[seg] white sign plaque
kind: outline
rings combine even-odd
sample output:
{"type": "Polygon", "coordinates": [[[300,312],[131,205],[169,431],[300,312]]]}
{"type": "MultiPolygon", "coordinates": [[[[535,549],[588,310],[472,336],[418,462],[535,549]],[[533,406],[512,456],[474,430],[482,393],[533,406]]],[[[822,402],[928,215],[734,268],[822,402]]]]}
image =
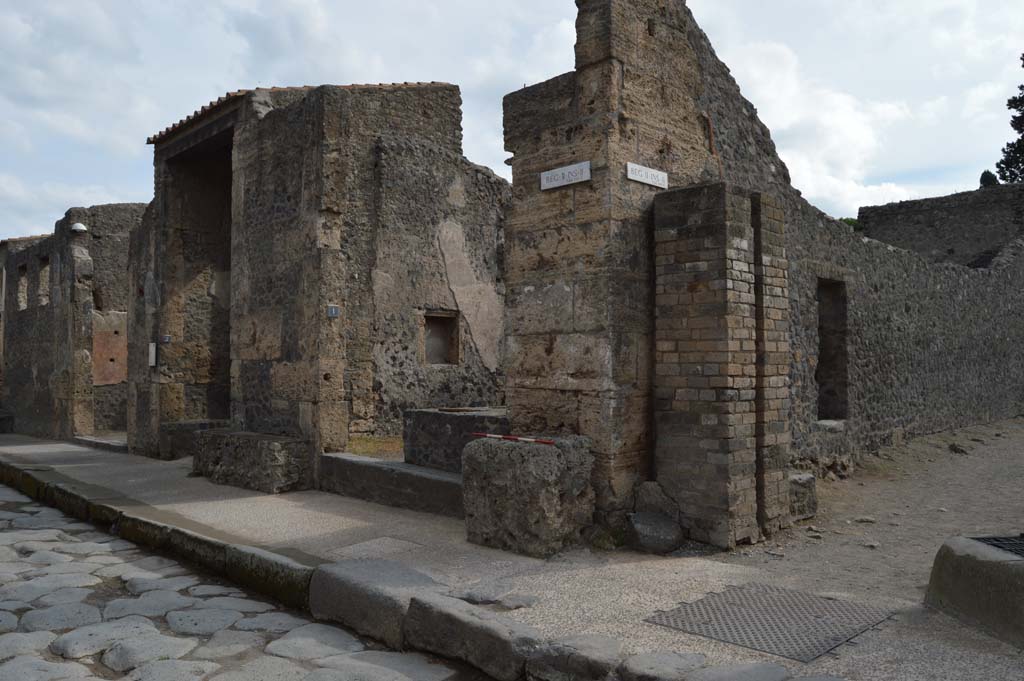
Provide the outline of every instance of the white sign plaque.
{"type": "Polygon", "coordinates": [[[628,179],[645,184],[664,189],[667,189],[669,185],[669,178],[668,173],[632,163],[627,163],[627,173],[628,179]]]}
{"type": "Polygon", "coordinates": [[[591,163],[588,161],[544,172],[541,175],[541,190],[544,191],[591,180],[591,163]]]}

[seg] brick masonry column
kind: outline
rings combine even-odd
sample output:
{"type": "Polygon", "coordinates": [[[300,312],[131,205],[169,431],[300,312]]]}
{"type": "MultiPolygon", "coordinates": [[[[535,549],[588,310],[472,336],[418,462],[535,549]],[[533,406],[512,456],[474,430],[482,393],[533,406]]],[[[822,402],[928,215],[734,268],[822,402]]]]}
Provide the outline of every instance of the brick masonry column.
{"type": "Polygon", "coordinates": [[[788,298],[782,212],[771,199],[720,182],[664,192],[655,199],[655,468],[657,483],[679,506],[681,523],[692,538],[725,547],[755,541],[787,524],[788,494],[784,474],[788,453],[788,298]]]}

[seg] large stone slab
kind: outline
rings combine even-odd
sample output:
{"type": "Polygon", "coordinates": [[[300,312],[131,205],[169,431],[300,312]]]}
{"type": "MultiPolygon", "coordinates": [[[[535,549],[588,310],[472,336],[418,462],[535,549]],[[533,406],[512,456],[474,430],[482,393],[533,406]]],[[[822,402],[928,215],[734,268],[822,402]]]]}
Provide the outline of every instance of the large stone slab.
{"type": "Polygon", "coordinates": [[[541,633],[531,627],[457,599],[437,594],[425,594],[412,599],[405,622],[405,634],[407,642],[411,647],[469,663],[500,681],[515,681],[523,675],[527,660],[534,656],[543,643],[541,633]]]}
{"type": "Polygon", "coordinates": [[[189,653],[198,643],[195,639],[177,638],[157,633],[152,633],[116,642],[103,654],[102,663],[114,671],[125,672],[152,661],[166,659],[178,659],[189,653]]]}
{"type": "Polygon", "coordinates": [[[404,428],[403,433],[404,459],[406,463],[457,473],[462,471],[462,452],[465,446],[476,439],[472,433],[507,434],[511,433],[507,410],[499,408],[431,409],[407,410],[403,413],[404,428]]]}
{"type": "Polygon", "coordinates": [[[593,523],[596,496],[590,482],[594,461],[588,439],[578,437],[558,439],[553,445],[486,439],[480,439],[468,445],[463,452],[463,494],[468,538],[471,542],[537,557],[548,557],[568,546],[580,543],[583,530],[593,523]]]}
{"type": "Polygon", "coordinates": [[[309,624],[293,630],[284,636],[270,643],[266,649],[266,653],[297,660],[312,660],[362,651],[366,647],[355,637],[339,628],[321,624],[309,624]]]}
{"type": "Polygon", "coordinates": [[[320,489],[386,505],[460,518],[463,516],[462,493],[462,481],[458,474],[423,467],[403,462],[386,461],[350,454],[324,454],[320,460],[320,489]]]}
{"type": "Polygon", "coordinates": [[[159,429],[159,458],[165,460],[176,460],[196,455],[200,449],[200,435],[205,431],[216,429],[224,429],[230,427],[230,421],[216,420],[198,420],[194,421],[188,421],[161,423],[159,429]]]}
{"type": "Polygon", "coordinates": [[[424,593],[442,591],[444,587],[428,576],[396,562],[384,560],[353,560],[319,567],[314,574],[310,586],[310,608],[314,618],[340,623],[360,633],[382,641],[391,648],[403,647],[403,622],[413,596],[424,593]]]}
{"type": "Polygon", "coordinates": [[[300,440],[253,433],[218,430],[202,431],[199,436],[200,445],[193,458],[193,471],[215,483],[230,485],[272,494],[309,489],[312,483],[313,457],[308,443],[300,440]]]}
{"type": "Polygon", "coordinates": [[[966,537],[955,537],[946,541],[936,555],[925,599],[926,604],[980,629],[1019,648],[1024,648],[1024,558],[966,537]]]}
{"type": "Polygon", "coordinates": [[[118,641],[156,632],[156,628],[150,620],[139,616],[130,616],[114,621],[84,626],[62,635],[50,644],[50,652],[69,659],[75,659],[102,652],[118,641]]]}

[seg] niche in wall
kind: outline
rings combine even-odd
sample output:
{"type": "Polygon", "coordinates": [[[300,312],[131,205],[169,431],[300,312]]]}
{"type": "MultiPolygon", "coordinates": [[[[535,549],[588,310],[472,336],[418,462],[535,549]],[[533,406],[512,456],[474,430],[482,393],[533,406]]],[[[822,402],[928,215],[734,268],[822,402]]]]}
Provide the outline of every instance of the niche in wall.
{"type": "Polygon", "coordinates": [[[424,313],[424,323],[423,330],[425,363],[429,365],[454,365],[459,363],[459,313],[452,311],[432,311],[424,313]]]}

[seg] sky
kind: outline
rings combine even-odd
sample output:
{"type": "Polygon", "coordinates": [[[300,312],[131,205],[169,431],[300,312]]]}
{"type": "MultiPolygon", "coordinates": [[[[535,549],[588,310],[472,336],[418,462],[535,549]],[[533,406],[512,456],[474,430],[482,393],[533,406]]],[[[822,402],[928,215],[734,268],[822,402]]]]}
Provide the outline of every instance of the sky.
{"type": "MultiPolygon", "coordinates": [[[[508,177],[502,141],[501,99],[505,93],[573,69],[575,4],[568,0],[105,0],[0,0],[0,238],[49,232],[68,207],[152,199],[152,151],[144,139],[228,91],[259,86],[427,81],[447,81],[463,87],[465,155],[508,177]]],[[[859,206],[974,189],[982,170],[993,167],[1012,135],[1005,103],[1024,79],[1019,57],[1024,48],[1024,5],[1015,0],[692,0],[689,6],[769,128],[797,186],[813,204],[838,217],[855,215],[859,206]]]]}

